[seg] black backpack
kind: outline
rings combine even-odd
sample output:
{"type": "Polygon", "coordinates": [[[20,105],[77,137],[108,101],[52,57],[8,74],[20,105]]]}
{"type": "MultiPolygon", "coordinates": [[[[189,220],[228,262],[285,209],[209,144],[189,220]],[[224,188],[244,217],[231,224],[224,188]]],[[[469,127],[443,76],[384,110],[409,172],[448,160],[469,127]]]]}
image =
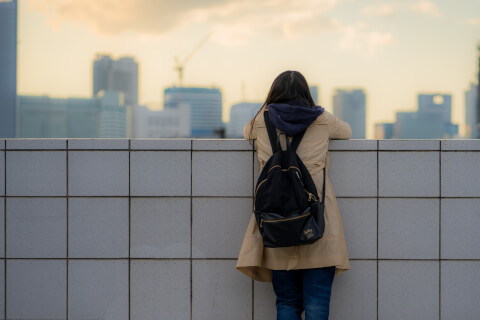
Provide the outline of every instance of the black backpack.
{"type": "Polygon", "coordinates": [[[286,247],[300,245],[311,244],[323,236],[325,224],[324,219],[325,189],[325,167],[324,172],[322,201],[320,202],[314,182],[309,172],[296,152],[298,146],[305,133],[306,129],[294,136],[291,143],[285,133],[287,151],[281,149],[279,137],[276,133],[275,128],[268,117],[268,111],[264,111],[264,117],[273,154],[262,169],[256,185],[254,203],[254,211],[256,219],[265,247],[286,247]]]}

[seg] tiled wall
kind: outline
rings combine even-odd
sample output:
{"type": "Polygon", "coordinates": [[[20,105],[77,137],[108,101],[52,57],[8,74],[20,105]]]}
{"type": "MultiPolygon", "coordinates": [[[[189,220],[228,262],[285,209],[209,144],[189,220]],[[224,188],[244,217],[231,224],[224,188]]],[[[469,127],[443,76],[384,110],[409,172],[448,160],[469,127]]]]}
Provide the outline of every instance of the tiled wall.
{"type": "MultiPolygon", "coordinates": [[[[275,319],[274,295],[270,283],[254,282],[235,270],[236,259],[252,209],[252,194],[257,168],[252,146],[245,140],[180,140],[76,139],[26,140],[0,140],[0,225],[0,319],[61,319],[260,320],[275,319]]],[[[480,140],[352,140],[331,142],[331,178],[341,211],[352,269],[334,280],[330,320],[413,319],[480,319],[480,140]]]]}

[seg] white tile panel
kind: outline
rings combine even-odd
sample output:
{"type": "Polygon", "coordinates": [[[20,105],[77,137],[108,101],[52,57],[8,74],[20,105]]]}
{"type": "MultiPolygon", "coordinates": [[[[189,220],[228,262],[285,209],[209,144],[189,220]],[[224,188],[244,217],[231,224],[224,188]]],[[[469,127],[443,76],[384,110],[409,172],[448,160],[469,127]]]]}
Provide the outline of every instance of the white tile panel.
{"type": "Polygon", "coordinates": [[[250,218],[253,211],[253,202],[252,198],[193,198],[193,241],[192,254],[194,258],[237,258],[245,233],[250,218]]]}
{"type": "Polygon", "coordinates": [[[352,196],[377,196],[377,152],[348,152],[350,151],[342,152],[334,151],[330,153],[330,165],[328,175],[332,183],[336,196],[343,196],[347,197],[352,196]]]}
{"type": "Polygon", "coordinates": [[[129,320],[129,274],[128,260],[69,260],[68,307],[69,319],[108,319],[129,320]]]}
{"type": "MultiPolygon", "coordinates": [[[[150,319],[163,319],[190,320],[190,296],[191,292],[190,265],[190,261],[186,260],[131,260],[131,294],[131,320],[150,319]]],[[[200,319],[196,314],[193,319],[200,319]]]]}
{"type": "Polygon", "coordinates": [[[441,313],[442,319],[478,319],[480,314],[480,305],[479,301],[480,293],[480,261],[441,261],[441,313]]]}
{"type": "Polygon", "coordinates": [[[342,220],[349,258],[362,259],[372,259],[376,258],[377,252],[377,200],[373,198],[362,199],[358,198],[339,198],[337,200],[342,220]]]}
{"type": "Polygon", "coordinates": [[[479,230],[480,222],[480,199],[441,199],[441,255],[442,259],[480,259],[480,234],[479,230]]]}
{"type": "Polygon", "coordinates": [[[39,139],[29,138],[27,139],[8,139],[7,144],[7,150],[20,150],[37,149],[41,150],[56,149],[66,149],[66,139],[39,139]]]}
{"type": "Polygon", "coordinates": [[[209,260],[199,261],[193,261],[193,300],[192,307],[194,319],[199,320],[224,319],[235,320],[251,320],[252,314],[252,283],[250,279],[239,272],[235,268],[236,260],[209,260]]]}
{"type": "Polygon", "coordinates": [[[252,164],[253,158],[251,152],[245,151],[216,152],[202,151],[193,152],[193,180],[192,191],[194,196],[252,196],[253,191],[252,172],[253,168],[252,164]]]}
{"type": "Polygon", "coordinates": [[[78,138],[72,138],[68,140],[68,146],[69,150],[81,150],[90,149],[103,150],[122,149],[129,150],[129,139],[107,138],[101,138],[103,139],[95,138],[90,139],[78,138]]]}
{"type": "Polygon", "coordinates": [[[439,320],[439,262],[435,261],[379,261],[378,278],[379,284],[379,296],[378,319],[399,320],[439,320]]]}
{"type": "Polygon", "coordinates": [[[128,196],[129,192],[129,158],[128,151],[69,151],[69,195],[78,196],[128,196]]]}
{"type": "Polygon", "coordinates": [[[379,196],[396,197],[400,196],[407,197],[439,197],[439,152],[388,152],[379,152],[379,196]]]}
{"type": "Polygon", "coordinates": [[[442,152],[441,159],[442,163],[441,168],[441,191],[443,197],[480,197],[480,171],[478,167],[480,162],[480,152],[442,152]]]}
{"type": "Polygon", "coordinates": [[[136,151],[131,153],[131,194],[135,196],[189,196],[191,193],[191,153],[182,151],[169,151],[165,152],[159,151],[136,151]]]}
{"type": "Polygon", "coordinates": [[[8,258],[62,258],[66,257],[66,244],[67,230],[66,225],[67,217],[66,198],[7,198],[7,211],[6,215],[7,219],[7,250],[6,254],[8,258]]]}
{"type": "Polygon", "coordinates": [[[131,139],[131,150],[184,150],[191,151],[191,139],[164,139],[153,138],[149,139],[131,139]]]}
{"type": "Polygon", "coordinates": [[[376,261],[358,261],[351,261],[351,269],[334,278],[330,306],[330,319],[335,320],[364,320],[376,319],[377,287],[377,265],[376,261]]]}
{"type": "Polygon", "coordinates": [[[131,205],[131,257],[137,257],[160,258],[188,258],[191,256],[190,251],[190,241],[191,233],[190,229],[191,221],[191,206],[189,198],[133,198],[131,205]]]}
{"type": "Polygon", "coordinates": [[[398,199],[379,199],[379,254],[379,258],[394,259],[439,259],[439,199],[431,199],[396,198],[398,199]]]}
{"type": "Polygon", "coordinates": [[[82,258],[115,258],[128,257],[129,243],[129,203],[128,198],[69,198],[69,257],[82,258]]]}
{"type": "Polygon", "coordinates": [[[440,150],[440,141],[431,139],[426,140],[416,139],[402,140],[392,139],[387,140],[379,140],[379,150],[420,150],[424,151],[429,150],[440,150]]]}
{"type": "Polygon", "coordinates": [[[7,298],[7,319],[17,319],[58,320],[66,318],[66,311],[67,299],[66,290],[67,286],[66,281],[66,260],[7,260],[7,298]]]}
{"type": "Polygon", "coordinates": [[[7,158],[6,162],[7,170],[7,195],[12,196],[66,196],[66,151],[7,151],[7,158]]]}

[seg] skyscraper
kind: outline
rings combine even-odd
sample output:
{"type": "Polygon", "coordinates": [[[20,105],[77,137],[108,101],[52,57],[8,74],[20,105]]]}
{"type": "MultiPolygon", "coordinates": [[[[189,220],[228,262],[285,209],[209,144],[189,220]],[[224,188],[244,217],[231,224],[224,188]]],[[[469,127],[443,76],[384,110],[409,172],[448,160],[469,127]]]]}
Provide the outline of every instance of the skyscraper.
{"type": "Polygon", "coordinates": [[[477,90],[477,105],[476,120],[477,124],[476,128],[477,136],[475,137],[480,139],[480,45],[478,48],[479,59],[478,68],[478,79],[477,85],[478,83],[477,90]]]}
{"type": "Polygon", "coordinates": [[[174,108],[178,108],[182,105],[189,106],[190,109],[191,137],[198,138],[212,138],[217,137],[215,131],[223,128],[222,115],[222,95],[220,89],[216,88],[186,87],[174,87],[166,88],[164,91],[164,109],[174,108]]]}
{"type": "Polygon", "coordinates": [[[411,112],[396,112],[396,121],[393,125],[393,138],[400,139],[433,139],[452,138],[458,136],[458,125],[451,122],[451,105],[452,97],[448,94],[443,94],[436,93],[432,94],[419,94],[417,98],[418,100],[418,110],[411,112]]]}
{"type": "Polygon", "coordinates": [[[255,103],[249,102],[243,102],[232,105],[230,112],[230,121],[227,128],[227,138],[243,138],[243,129],[246,123],[250,121],[255,115],[262,105],[262,102],[255,103]]]}
{"type": "Polygon", "coordinates": [[[17,67],[17,0],[11,0],[7,1],[3,0],[0,3],[0,137],[5,138],[11,138],[15,137],[16,113],[17,67]]]}
{"type": "Polygon", "coordinates": [[[418,112],[423,113],[427,113],[432,112],[437,113],[441,113],[442,115],[443,122],[447,123],[451,122],[451,112],[452,96],[449,94],[432,93],[434,94],[418,94],[418,112]]]}
{"type": "Polygon", "coordinates": [[[316,86],[311,86],[309,87],[310,93],[315,103],[316,104],[318,105],[319,104],[318,99],[319,98],[318,87],[316,86]]]}
{"type": "Polygon", "coordinates": [[[478,137],[477,118],[477,108],[478,90],[478,86],[472,83],[469,90],[465,92],[465,115],[466,133],[466,137],[469,138],[475,139],[478,137]]]}
{"type": "Polygon", "coordinates": [[[124,101],[125,105],[134,107],[138,105],[138,64],[133,57],[122,57],[117,60],[113,60],[109,55],[97,55],[93,63],[93,96],[95,96],[101,91],[118,91],[124,93],[124,101]]]}
{"type": "Polygon", "coordinates": [[[366,95],[362,89],[347,90],[341,89],[336,89],[333,99],[333,111],[335,115],[350,124],[352,131],[352,139],[365,139],[366,131],[366,95]]]}

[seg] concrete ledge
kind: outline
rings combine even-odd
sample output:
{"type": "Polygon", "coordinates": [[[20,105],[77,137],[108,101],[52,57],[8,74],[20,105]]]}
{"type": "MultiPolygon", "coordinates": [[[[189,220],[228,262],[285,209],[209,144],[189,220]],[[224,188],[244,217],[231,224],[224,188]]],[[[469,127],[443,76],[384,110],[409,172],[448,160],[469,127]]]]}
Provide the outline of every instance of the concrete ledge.
{"type": "MultiPolygon", "coordinates": [[[[236,260],[252,211],[254,186],[259,173],[253,142],[244,140],[170,139],[0,139],[0,256],[7,264],[0,264],[0,284],[0,309],[8,301],[7,318],[65,319],[66,309],[70,318],[100,319],[111,317],[116,319],[143,318],[191,320],[195,319],[266,320],[275,318],[275,297],[271,283],[254,283],[235,269],[236,260]]],[[[437,319],[461,314],[466,319],[476,319],[479,311],[477,300],[480,293],[479,207],[480,203],[480,140],[332,140],[329,177],[337,198],[352,268],[334,280],[331,304],[331,318],[346,320],[397,319],[437,319]]]]}

